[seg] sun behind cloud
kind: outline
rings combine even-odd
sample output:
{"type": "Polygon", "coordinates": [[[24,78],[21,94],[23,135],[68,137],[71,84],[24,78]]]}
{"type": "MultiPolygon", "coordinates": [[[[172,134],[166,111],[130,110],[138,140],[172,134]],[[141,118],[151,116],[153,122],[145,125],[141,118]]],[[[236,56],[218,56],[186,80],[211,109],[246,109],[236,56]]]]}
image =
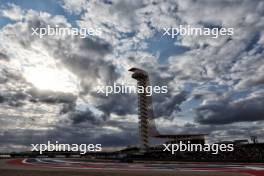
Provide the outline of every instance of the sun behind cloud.
{"type": "Polygon", "coordinates": [[[26,80],[34,85],[37,89],[42,90],[47,90],[59,92],[65,92],[74,93],[78,91],[78,82],[76,77],[68,71],[63,69],[59,69],[40,67],[33,67],[35,68],[27,69],[26,71],[24,77],[25,75],[26,80]]]}

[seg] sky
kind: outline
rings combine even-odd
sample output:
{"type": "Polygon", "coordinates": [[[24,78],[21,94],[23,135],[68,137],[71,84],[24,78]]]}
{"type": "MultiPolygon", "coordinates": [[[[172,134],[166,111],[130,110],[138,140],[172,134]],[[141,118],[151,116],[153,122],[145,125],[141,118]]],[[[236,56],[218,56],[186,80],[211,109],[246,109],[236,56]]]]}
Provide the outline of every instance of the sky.
{"type": "Polygon", "coordinates": [[[123,147],[130,145],[138,145],[137,95],[133,94],[112,94],[108,97],[94,93],[94,87],[100,85],[111,85],[115,83],[136,85],[136,81],[131,78],[131,73],[127,71],[132,67],[138,67],[146,70],[149,74],[152,85],[168,86],[168,94],[153,94],[153,101],[156,125],[161,133],[181,134],[186,133],[208,133],[208,141],[214,142],[222,140],[249,139],[253,134],[263,141],[264,105],[264,2],[260,0],[202,0],[198,1],[192,0],[137,0],[133,1],[125,0],[73,0],[44,1],[40,0],[0,0],[0,151],[9,151],[28,150],[30,144],[45,143],[49,140],[64,143],[98,143],[102,144],[103,149],[123,147]],[[180,25],[189,25],[198,27],[217,26],[234,29],[234,34],[230,36],[221,36],[214,38],[207,36],[195,36],[181,35],[174,38],[163,36],[163,28],[176,27],[180,25]],[[31,34],[31,28],[48,25],[84,28],[100,28],[103,33],[99,36],[90,36],[86,38],[61,36],[46,36],[40,38],[31,34]]]}

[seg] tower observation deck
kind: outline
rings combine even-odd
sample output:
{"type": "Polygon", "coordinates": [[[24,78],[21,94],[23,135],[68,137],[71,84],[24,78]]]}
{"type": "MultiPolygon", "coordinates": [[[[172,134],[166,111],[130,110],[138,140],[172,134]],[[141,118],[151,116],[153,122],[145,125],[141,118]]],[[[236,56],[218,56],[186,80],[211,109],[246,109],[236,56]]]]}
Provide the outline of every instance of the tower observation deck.
{"type": "MultiPolygon", "coordinates": [[[[151,96],[147,96],[147,94],[144,90],[144,93],[139,93],[138,96],[138,109],[139,127],[139,131],[141,146],[142,149],[146,151],[149,147],[149,139],[150,137],[159,138],[163,138],[168,140],[171,142],[185,141],[187,140],[194,141],[198,143],[204,143],[204,136],[207,134],[160,134],[156,127],[154,117],[153,107],[152,102],[152,98],[151,96]]],[[[132,72],[133,72],[132,77],[133,78],[137,80],[137,84],[138,86],[142,86],[145,88],[150,85],[150,82],[149,77],[147,72],[141,69],[137,68],[132,68],[128,70],[132,72]]]]}

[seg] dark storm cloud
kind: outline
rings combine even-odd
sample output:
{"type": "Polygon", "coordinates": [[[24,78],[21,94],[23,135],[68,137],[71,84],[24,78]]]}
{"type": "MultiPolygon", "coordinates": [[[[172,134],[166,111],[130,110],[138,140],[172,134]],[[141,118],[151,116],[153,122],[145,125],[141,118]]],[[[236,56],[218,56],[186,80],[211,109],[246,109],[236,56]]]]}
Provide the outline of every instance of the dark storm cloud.
{"type": "Polygon", "coordinates": [[[79,143],[84,143],[84,141],[87,141],[87,143],[91,143],[102,144],[102,146],[103,148],[108,147],[122,147],[130,145],[134,145],[138,143],[138,136],[137,131],[129,132],[127,130],[125,131],[121,131],[112,133],[108,131],[108,133],[103,133],[103,131],[98,129],[97,130],[93,131],[95,130],[86,131],[88,132],[86,134],[82,133],[78,133],[69,134],[68,138],[67,139],[64,135],[64,141],[65,139],[70,143],[76,142],[79,143]]]}
{"type": "Polygon", "coordinates": [[[30,84],[25,82],[27,81],[18,73],[7,69],[9,68],[5,67],[4,68],[3,67],[1,71],[0,69],[0,84],[4,84],[8,82],[10,83],[12,82],[14,84],[22,83],[25,84],[30,84]]]}
{"type": "Polygon", "coordinates": [[[2,132],[4,133],[0,134],[0,138],[1,144],[11,144],[24,145],[30,147],[30,144],[33,143],[37,143],[42,140],[40,139],[46,138],[44,137],[46,133],[46,132],[35,130],[30,130],[26,129],[26,130],[17,129],[13,129],[11,130],[7,130],[2,132]]]}
{"type": "Polygon", "coordinates": [[[118,115],[122,116],[127,115],[131,115],[136,113],[137,103],[136,98],[137,98],[136,94],[132,95],[128,94],[111,94],[106,97],[107,96],[97,94],[93,93],[95,94],[92,94],[98,101],[96,108],[102,112],[104,114],[96,114],[92,112],[88,107],[85,111],[75,110],[71,112],[70,112],[69,116],[70,118],[73,122],[73,124],[77,124],[81,123],[88,122],[92,124],[97,124],[108,123],[108,121],[112,113],[118,115]]]}
{"type": "Polygon", "coordinates": [[[21,91],[26,89],[26,85],[27,86],[31,84],[27,83],[23,77],[17,73],[13,71],[6,69],[8,68],[3,68],[1,71],[2,74],[0,76],[0,86],[2,82],[4,88],[0,93],[0,103],[4,103],[10,106],[16,107],[24,105],[28,95],[25,91],[21,91]],[[7,82],[8,83],[12,86],[9,86],[5,87],[5,86],[7,82]]]}
{"type": "Polygon", "coordinates": [[[156,101],[156,103],[154,103],[154,108],[155,113],[156,117],[160,117],[162,116],[169,117],[175,112],[181,111],[180,106],[186,99],[188,94],[186,91],[183,91],[175,95],[172,95],[172,94],[161,101],[154,100],[154,102],[156,101]]]}
{"type": "Polygon", "coordinates": [[[18,91],[19,92],[0,94],[0,103],[6,103],[11,106],[18,107],[16,106],[21,106],[23,105],[28,101],[32,103],[36,103],[39,102],[49,104],[65,104],[65,106],[62,111],[62,112],[66,113],[67,112],[75,106],[75,102],[77,97],[73,95],[68,93],[54,92],[46,92],[48,91],[42,92],[35,92],[25,93],[18,91]]]}
{"type": "Polygon", "coordinates": [[[102,111],[109,115],[111,114],[109,113],[114,113],[118,115],[120,115],[135,114],[136,112],[137,103],[136,98],[137,100],[137,95],[135,94],[110,94],[110,95],[106,97],[97,95],[96,98],[101,98],[101,103],[96,107],[98,108],[102,111]]]}
{"type": "Polygon", "coordinates": [[[81,111],[77,110],[73,112],[72,112],[69,114],[70,118],[71,119],[73,124],[78,124],[82,123],[87,122],[91,124],[95,124],[97,125],[101,123],[106,120],[106,116],[104,115],[97,115],[91,111],[91,110],[87,108],[85,111],[81,111]]]}
{"type": "MultiPolygon", "coordinates": [[[[29,148],[27,150],[28,152],[31,148],[31,144],[47,144],[47,141],[50,141],[54,143],[57,141],[60,143],[66,143],[70,144],[75,143],[79,144],[88,143],[86,144],[93,143],[97,143],[93,138],[93,137],[92,133],[95,131],[86,126],[86,128],[81,128],[79,127],[75,128],[67,126],[63,127],[56,127],[55,129],[47,131],[40,130],[36,130],[24,129],[23,130],[19,129],[6,130],[0,134],[0,140],[2,145],[6,147],[11,146],[12,146],[10,150],[11,151],[19,151],[24,150],[26,149],[21,149],[21,146],[29,148]],[[85,133],[83,132],[85,129],[85,133]]],[[[6,148],[6,152],[10,149],[6,148]]]]}
{"type": "Polygon", "coordinates": [[[30,96],[29,99],[30,102],[35,103],[39,102],[53,105],[58,104],[62,104],[62,107],[60,111],[60,114],[65,114],[69,112],[74,111],[76,104],[77,96],[74,95],[70,93],[57,92],[49,91],[40,91],[36,89],[33,89],[29,91],[30,96]]]}
{"type": "Polygon", "coordinates": [[[10,106],[16,107],[21,106],[25,104],[24,100],[26,99],[27,95],[21,92],[17,92],[13,93],[6,93],[1,95],[0,93],[0,103],[6,103],[10,106]]]}
{"type": "MultiPolygon", "coordinates": [[[[105,125],[113,127],[116,127],[124,131],[136,132],[138,129],[138,124],[137,122],[133,122],[126,120],[119,121],[113,120],[110,120],[106,121],[105,125]]],[[[136,118],[138,118],[137,116],[136,118]]]]}
{"type": "Polygon", "coordinates": [[[75,110],[76,104],[77,103],[73,102],[71,103],[64,103],[60,111],[60,114],[66,114],[67,113],[75,110]]]}
{"type": "Polygon", "coordinates": [[[8,61],[9,59],[9,57],[5,54],[1,52],[0,53],[0,60],[3,60],[8,61]]]}
{"type": "Polygon", "coordinates": [[[58,92],[50,91],[46,91],[42,90],[42,91],[35,89],[33,89],[29,91],[29,95],[30,94],[32,98],[31,97],[30,101],[35,102],[41,102],[49,104],[66,103],[70,104],[71,103],[75,103],[75,102],[77,98],[76,96],[70,93],[58,92]]]}
{"type": "Polygon", "coordinates": [[[0,96],[0,103],[2,103],[6,101],[5,97],[1,95],[0,96]]]}
{"type": "Polygon", "coordinates": [[[236,101],[232,102],[233,101],[219,101],[211,104],[205,105],[202,106],[196,109],[196,116],[195,120],[201,124],[213,124],[217,125],[226,124],[237,122],[244,122],[259,121],[264,120],[264,96],[260,96],[258,97],[254,97],[236,101]]]}

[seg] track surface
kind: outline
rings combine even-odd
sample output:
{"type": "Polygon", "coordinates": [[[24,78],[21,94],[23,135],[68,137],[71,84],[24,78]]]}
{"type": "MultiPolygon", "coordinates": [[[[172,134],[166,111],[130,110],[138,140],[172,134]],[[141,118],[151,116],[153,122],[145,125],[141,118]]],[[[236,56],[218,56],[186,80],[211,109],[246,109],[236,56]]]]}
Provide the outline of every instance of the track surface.
{"type": "Polygon", "coordinates": [[[17,159],[8,161],[8,164],[30,168],[50,168],[63,169],[86,170],[98,170],[103,171],[101,170],[128,171],[175,171],[179,171],[188,172],[192,171],[199,172],[206,172],[210,173],[219,172],[246,173],[251,174],[257,176],[264,176],[264,164],[254,163],[256,164],[240,163],[184,163],[162,164],[158,164],[136,163],[131,164],[123,163],[108,163],[88,162],[74,161],[59,159],[43,159],[33,158],[31,159],[17,159]]]}

